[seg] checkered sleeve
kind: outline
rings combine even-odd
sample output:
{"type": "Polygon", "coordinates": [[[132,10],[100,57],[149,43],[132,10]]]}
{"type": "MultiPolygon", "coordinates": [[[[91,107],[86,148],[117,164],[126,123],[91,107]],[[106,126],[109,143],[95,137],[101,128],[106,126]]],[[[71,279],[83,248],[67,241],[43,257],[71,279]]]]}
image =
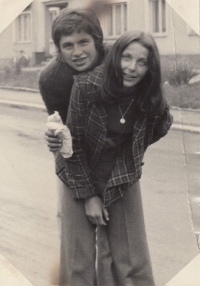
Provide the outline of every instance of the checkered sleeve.
{"type": "Polygon", "coordinates": [[[173,122],[173,117],[170,113],[170,109],[168,103],[167,104],[166,102],[165,107],[162,112],[155,117],[155,123],[154,127],[152,140],[151,144],[156,142],[161,138],[165,136],[170,128],[173,122]]]}
{"type": "Polygon", "coordinates": [[[96,195],[94,186],[90,177],[90,172],[87,161],[86,154],[84,147],[84,136],[85,120],[86,104],[85,96],[81,90],[75,81],[72,91],[67,120],[67,125],[71,132],[73,143],[73,157],[66,159],[65,169],[67,178],[68,184],[73,193],[74,199],[82,199],[91,197],[96,195]]]}

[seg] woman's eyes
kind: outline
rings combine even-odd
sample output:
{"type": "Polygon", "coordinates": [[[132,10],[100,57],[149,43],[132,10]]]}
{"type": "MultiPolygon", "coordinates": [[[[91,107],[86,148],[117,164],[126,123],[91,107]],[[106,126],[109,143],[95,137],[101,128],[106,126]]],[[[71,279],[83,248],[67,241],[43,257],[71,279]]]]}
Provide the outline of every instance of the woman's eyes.
{"type": "Polygon", "coordinates": [[[143,60],[139,61],[138,60],[138,65],[141,66],[146,66],[147,65],[147,61],[143,60]]]}
{"type": "Polygon", "coordinates": [[[127,61],[131,59],[132,58],[128,55],[122,55],[122,59],[124,60],[128,60],[127,61]]]}
{"type": "MultiPolygon", "coordinates": [[[[141,66],[146,66],[147,65],[147,61],[142,59],[139,59],[137,62],[138,65],[141,66]]],[[[126,61],[131,61],[132,59],[133,58],[129,55],[124,54],[124,56],[122,53],[122,59],[126,61]]]]}

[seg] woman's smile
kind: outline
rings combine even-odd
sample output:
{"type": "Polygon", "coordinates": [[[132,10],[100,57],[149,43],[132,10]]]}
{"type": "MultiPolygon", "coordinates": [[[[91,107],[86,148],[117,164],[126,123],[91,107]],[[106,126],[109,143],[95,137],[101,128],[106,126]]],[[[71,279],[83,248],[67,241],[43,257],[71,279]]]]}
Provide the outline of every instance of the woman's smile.
{"type": "Polygon", "coordinates": [[[136,76],[125,73],[123,73],[123,76],[129,79],[129,78],[132,79],[134,79],[138,77],[136,76]]]}

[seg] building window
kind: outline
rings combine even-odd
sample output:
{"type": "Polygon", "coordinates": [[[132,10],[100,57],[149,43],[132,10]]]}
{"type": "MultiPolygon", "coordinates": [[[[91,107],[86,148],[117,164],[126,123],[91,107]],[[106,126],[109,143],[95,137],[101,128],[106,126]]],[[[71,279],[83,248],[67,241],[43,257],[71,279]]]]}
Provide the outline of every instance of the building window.
{"type": "Polygon", "coordinates": [[[56,7],[51,7],[49,8],[50,18],[50,26],[52,26],[53,22],[57,16],[58,16],[60,12],[60,8],[56,7]]]}
{"type": "Polygon", "coordinates": [[[150,16],[151,28],[151,32],[154,34],[162,34],[166,33],[166,4],[165,0],[150,0],[150,16]]]}
{"type": "Polygon", "coordinates": [[[23,12],[17,17],[16,22],[16,42],[30,42],[31,40],[31,13],[29,12],[23,12]]]}
{"type": "Polygon", "coordinates": [[[127,4],[123,2],[124,3],[120,3],[109,5],[105,5],[106,15],[106,23],[107,21],[106,33],[108,37],[114,37],[122,35],[123,33],[127,31],[127,4]]]}

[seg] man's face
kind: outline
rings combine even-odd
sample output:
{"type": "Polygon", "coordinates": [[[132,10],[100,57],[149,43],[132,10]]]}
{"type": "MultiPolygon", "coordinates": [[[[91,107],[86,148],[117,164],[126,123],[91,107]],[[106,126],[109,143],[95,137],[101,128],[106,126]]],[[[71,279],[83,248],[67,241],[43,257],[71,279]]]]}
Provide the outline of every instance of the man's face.
{"type": "Polygon", "coordinates": [[[96,49],[94,40],[92,36],[83,31],[79,32],[81,33],[75,32],[68,36],[62,36],[60,40],[60,50],[64,58],[68,65],[69,65],[76,70],[80,72],[82,72],[88,70],[93,67],[93,66],[97,60],[98,54],[97,50],[96,49]]]}

